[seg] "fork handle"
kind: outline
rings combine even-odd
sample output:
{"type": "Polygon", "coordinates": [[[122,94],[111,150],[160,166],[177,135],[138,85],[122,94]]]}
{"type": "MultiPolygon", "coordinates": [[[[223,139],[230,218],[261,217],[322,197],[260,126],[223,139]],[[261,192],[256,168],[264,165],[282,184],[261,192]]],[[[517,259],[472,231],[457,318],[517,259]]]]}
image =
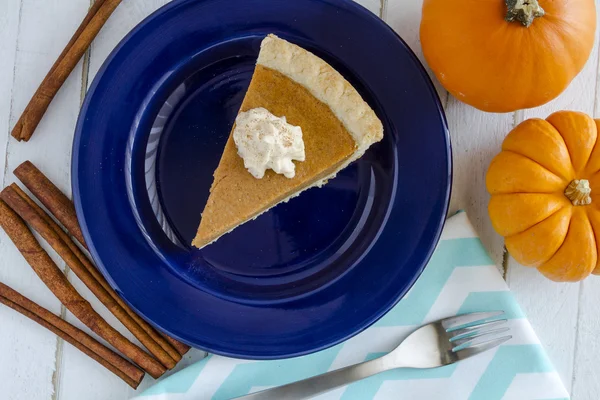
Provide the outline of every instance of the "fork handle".
{"type": "Polygon", "coordinates": [[[300,381],[236,398],[239,400],[286,400],[307,399],[366,378],[394,368],[389,359],[384,356],[379,358],[319,375],[300,381]]]}

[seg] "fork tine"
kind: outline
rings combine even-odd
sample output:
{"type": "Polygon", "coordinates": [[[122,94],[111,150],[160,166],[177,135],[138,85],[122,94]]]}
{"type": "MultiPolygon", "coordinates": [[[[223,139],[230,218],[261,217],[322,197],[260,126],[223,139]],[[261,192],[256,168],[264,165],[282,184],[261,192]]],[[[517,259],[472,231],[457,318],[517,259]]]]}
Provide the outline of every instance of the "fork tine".
{"type": "Polygon", "coordinates": [[[480,312],[465,314],[445,319],[442,321],[442,325],[447,331],[454,329],[477,322],[485,320],[502,315],[505,311],[494,311],[490,312],[480,312]]]}
{"type": "Polygon", "coordinates": [[[465,328],[461,328],[452,330],[447,333],[452,335],[450,341],[464,338],[465,337],[471,337],[488,330],[492,328],[495,328],[501,325],[503,325],[507,322],[506,318],[501,320],[495,320],[475,325],[469,326],[465,328]]]}
{"type": "Polygon", "coordinates": [[[455,355],[457,356],[458,360],[463,360],[486,351],[494,348],[513,338],[509,335],[496,339],[489,340],[460,350],[454,351],[455,355]]]}
{"type": "Polygon", "coordinates": [[[456,351],[462,348],[473,346],[483,343],[489,339],[493,337],[497,337],[498,334],[506,332],[511,329],[507,327],[503,327],[505,328],[495,329],[483,332],[470,336],[465,337],[455,340],[451,339],[451,343],[454,347],[453,350],[456,351]]]}

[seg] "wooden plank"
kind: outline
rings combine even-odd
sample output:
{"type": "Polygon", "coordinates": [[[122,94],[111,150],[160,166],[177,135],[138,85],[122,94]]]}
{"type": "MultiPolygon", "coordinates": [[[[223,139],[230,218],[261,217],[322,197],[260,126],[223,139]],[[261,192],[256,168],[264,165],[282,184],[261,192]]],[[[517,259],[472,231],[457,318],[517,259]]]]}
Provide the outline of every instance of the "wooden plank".
{"type": "MultiPolygon", "coordinates": [[[[598,398],[600,391],[600,381],[596,378],[600,355],[600,345],[597,339],[600,328],[600,315],[597,310],[600,303],[600,280],[596,277],[591,277],[582,283],[580,288],[577,318],[578,318],[578,327],[574,351],[572,387],[571,391],[573,400],[598,398]]],[[[595,91],[593,99],[594,108],[593,113],[594,118],[600,118],[600,54],[596,54],[597,60],[591,60],[590,69],[596,68],[596,81],[594,87],[595,91]]],[[[598,47],[600,41],[597,37],[596,52],[599,52],[598,47]]],[[[600,1],[596,0],[596,7],[600,10],[600,1]]],[[[592,82],[590,78],[589,86],[592,82]]]]}
{"type": "MultiPolygon", "coordinates": [[[[4,100],[0,100],[0,112],[3,119],[6,111],[10,112],[8,123],[2,122],[2,144],[6,143],[3,175],[3,184],[13,182],[12,169],[25,159],[31,159],[49,174],[61,188],[68,190],[71,140],[78,108],[81,68],[74,74],[57,96],[33,139],[28,143],[18,143],[12,139],[7,140],[9,129],[13,126],[33,93],[78,25],[79,16],[84,14],[89,3],[85,0],[72,0],[68,2],[57,0],[24,0],[3,2],[0,6],[0,19],[7,19],[0,24],[0,36],[4,42],[0,49],[0,81],[5,88],[5,78],[13,81],[12,89],[2,92],[12,93],[10,106],[7,110],[4,100]],[[16,24],[20,24],[17,37],[16,24]]],[[[58,342],[55,336],[42,328],[9,310],[2,308],[0,314],[2,325],[0,332],[0,350],[3,360],[0,367],[0,381],[2,385],[2,397],[10,399],[52,399],[57,389],[56,359],[60,357],[58,342]]],[[[60,313],[60,304],[44,286],[3,233],[0,236],[0,252],[3,262],[0,266],[0,279],[33,300],[56,313],[60,313]]]]}
{"type": "MultiPolygon", "coordinates": [[[[11,127],[15,123],[42,80],[80,23],[89,6],[89,0],[74,0],[67,2],[56,0],[24,0],[18,50],[16,64],[15,90],[13,94],[13,107],[11,117],[11,127]]],[[[8,169],[6,184],[14,181],[12,170],[26,159],[30,159],[52,179],[65,192],[70,193],[70,161],[73,132],[79,108],[80,98],[81,63],[67,81],[54,100],[33,137],[29,143],[20,143],[10,140],[7,151],[8,169]]]]}
{"type": "Polygon", "coordinates": [[[486,249],[497,266],[502,269],[504,249],[504,240],[493,229],[486,209],[490,198],[485,189],[485,177],[487,169],[493,157],[499,152],[501,143],[505,136],[513,128],[513,114],[495,114],[485,113],[463,103],[449,95],[446,111],[452,141],[454,162],[452,195],[449,214],[454,213],[459,210],[465,210],[479,235],[486,249]]]}
{"type": "Polygon", "coordinates": [[[552,282],[545,278],[535,269],[527,268],[520,265],[510,256],[508,263],[507,282],[525,313],[558,372],[566,388],[570,392],[573,373],[574,350],[577,325],[577,310],[580,284],[562,284],[552,282]]]}
{"type": "Polygon", "coordinates": [[[382,8],[383,0],[353,0],[355,1],[372,12],[373,13],[379,16],[381,16],[381,12],[382,8]]]}
{"type": "Polygon", "coordinates": [[[385,0],[382,4],[383,19],[393,28],[419,58],[431,77],[442,102],[445,106],[448,96],[447,92],[437,80],[427,65],[424,58],[420,42],[419,34],[422,11],[422,0],[385,0]]]}
{"type": "Polygon", "coordinates": [[[450,207],[450,215],[461,209],[467,211],[474,225],[496,264],[501,267],[504,250],[502,238],[496,235],[492,228],[487,215],[487,207],[488,197],[485,191],[485,172],[492,158],[498,151],[505,134],[513,127],[513,118],[511,114],[496,114],[484,113],[458,101],[448,94],[428,68],[423,56],[420,43],[419,34],[422,6],[422,0],[388,0],[384,7],[384,17],[387,23],[404,39],[425,65],[435,85],[446,111],[453,148],[454,170],[452,197],[450,207]]]}
{"type": "Polygon", "coordinates": [[[122,2],[103,28],[98,35],[92,46],[89,69],[89,83],[91,83],[94,77],[110,53],[129,32],[144,19],[159,8],[169,2],[169,0],[146,0],[142,1],[126,1],[122,2]]]}
{"type": "MultiPolygon", "coordinates": [[[[508,280],[509,285],[516,295],[560,374],[567,389],[571,391],[572,382],[578,386],[579,395],[573,399],[598,398],[598,392],[593,396],[585,390],[595,387],[594,371],[596,366],[590,358],[590,349],[594,349],[589,330],[593,329],[597,330],[600,326],[590,314],[594,315],[597,307],[595,291],[600,289],[600,281],[591,277],[584,287],[588,290],[582,291],[581,284],[551,282],[543,277],[536,271],[519,266],[514,259],[510,258],[508,280]],[[578,315],[585,312],[590,319],[580,318],[578,323],[578,315]],[[576,348],[578,355],[574,356],[576,348]]],[[[553,112],[564,109],[582,111],[593,116],[597,93],[596,86],[598,71],[598,30],[596,44],[588,62],[582,71],[558,98],[543,106],[534,109],[521,111],[517,122],[534,117],[545,118],[553,112]]],[[[600,357],[600,349],[596,348],[595,356],[600,357]]]]}
{"type": "Polygon", "coordinates": [[[585,281],[581,284],[581,288],[578,318],[578,325],[575,349],[573,370],[572,387],[571,391],[573,400],[596,399],[600,396],[600,380],[597,379],[597,371],[599,363],[600,351],[600,343],[598,340],[598,333],[600,329],[600,313],[598,313],[598,304],[600,304],[600,281],[596,278],[592,278],[585,281]]]}
{"type": "MultiPolygon", "coordinates": [[[[7,143],[11,126],[10,121],[10,117],[12,105],[12,97],[16,54],[20,12],[21,8],[21,1],[0,2],[0,37],[2,40],[2,45],[0,45],[0,92],[4,94],[0,98],[0,152],[3,162],[5,159],[7,143]]],[[[5,170],[5,161],[0,164],[0,177],[4,180],[5,170]]]]}

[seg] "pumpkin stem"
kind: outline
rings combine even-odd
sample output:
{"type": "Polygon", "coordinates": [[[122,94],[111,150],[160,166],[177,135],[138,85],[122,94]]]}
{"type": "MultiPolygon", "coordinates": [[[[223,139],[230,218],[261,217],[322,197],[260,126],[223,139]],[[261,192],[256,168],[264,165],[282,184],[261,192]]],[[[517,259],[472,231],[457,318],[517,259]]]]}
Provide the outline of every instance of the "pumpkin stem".
{"type": "Polygon", "coordinates": [[[587,205],[591,204],[592,200],[590,195],[591,193],[591,189],[589,185],[589,181],[584,179],[579,180],[575,179],[567,187],[564,193],[567,198],[571,201],[574,206],[587,205]]]}
{"type": "Polygon", "coordinates": [[[521,22],[525,27],[529,27],[531,25],[535,18],[544,16],[545,12],[542,7],[538,4],[538,0],[505,0],[508,11],[504,19],[509,22],[515,21],[521,22]]]}

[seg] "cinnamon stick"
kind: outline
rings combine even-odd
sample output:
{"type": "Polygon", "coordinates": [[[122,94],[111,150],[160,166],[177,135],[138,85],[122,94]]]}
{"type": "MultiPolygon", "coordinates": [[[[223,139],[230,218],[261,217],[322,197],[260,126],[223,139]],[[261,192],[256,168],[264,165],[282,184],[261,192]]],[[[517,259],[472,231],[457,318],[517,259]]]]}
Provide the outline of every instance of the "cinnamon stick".
{"type": "MultiPolygon", "coordinates": [[[[148,349],[157,358],[169,369],[173,368],[177,362],[181,361],[182,356],[177,348],[176,343],[182,345],[179,342],[171,343],[168,338],[164,337],[154,329],[128,306],[114,290],[110,286],[104,277],[98,270],[92,262],[84,253],[53,219],[39,206],[17,185],[13,183],[10,186],[29,206],[34,211],[44,220],[75,255],[95,280],[93,283],[89,277],[84,278],[89,280],[89,284],[85,282],[87,286],[92,285],[96,286],[99,285],[103,287],[117,304],[126,312],[133,321],[121,321],[148,349]],[[139,328],[161,347],[155,349],[155,344],[151,343],[145,344],[143,338],[146,336],[140,332],[138,337],[139,328]],[[163,359],[162,350],[166,352],[169,357],[163,359]]],[[[22,216],[28,224],[32,224],[29,220],[22,216]]],[[[83,281],[84,277],[77,275],[83,281]]],[[[15,209],[9,202],[8,205],[15,209]]],[[[63,255],[59,252],[62,258],[63,255]]]]}
{"type": "Polygon", "coordinates": [[[35,93],[12,131],[12,135],[15,139],[27,141],[30,139],[53,99],[99,32],[122,0],[97,0],[91,8],[83,21],[35,93]]]}
{"type": "MultiPolygon", "coordinates": [[[[29,161],[25,161],[14,170],[14,174],[27,188],[50,212],[83,247],[87,248],[76,214],[75,208],[71,200],[42,173],[34,164],[29,161]]],[[[123,307],[138,324],[177,361],[181,360],[172,351],[173,347],[181,356],[188,352],[190,347],[166,335],[162,335],[168,342],[161,341],[159,333],[128,307],[123,307]]],[[[52,218],[48,216],[49,220],[53,222],[52,218]]],[[[98,271],[94,265],[93,270],[98,271]]]]}
{"type": "MultiPolygon", "coordinates": [[[[90,290],[125,327],[133,333],[136,338],[167,368],[171,369],[176,365],[176,361],[155,341],[142,329],[115,299],[118,297],[98,271],[94,267],[80,250],[58,226],[54,228],[43,216],[44,212],[24,193],[16,184],[12,184],[0,193],[0,198],[6,202],[21,218],[40,234],[90,290]],[[71,242],[71,247],[66,243],[71,242]],[[105,282],[103,286],[100,281],[105,282]]],[[[180,355],[173,349],[174,353],[181,359],[180,355]]]]}
{"type": "Polygon", "coordinates": [[[54,314],[23,296],[11,288],[5,285],[0,282],[0,302],[34,321],[54,333],[68,342],[118,376],[136,390],[144,376],[144,372],[136,366],[97,341],[87,334],[54,314]]]}
{"type": "Polygon", "coordinates": [[[79,243],[87,249],[85,241],[77,219],[74,205],[68,197],[59,189],[34,165],[29,161],[25,161],[14,170],[15,175],[29,190],[55,217],[79,243]]]}
{"type": "Polygon", "coordinates": [[[93,331],[138,365],[156,379],[167,371],[163,365],[128,340],[121,334],[109,325],[75,289],[62,272],[40,245],[23,221],[4,201],[0,200],[0,225],[39,277],[69,311],[93,331]]]}
{"type": "Polygon", "coordinates": [[[181,356],[185,355],[191,348],[191,347],[165,334],[163,334],[163,336],[176,350],[181,356]]]}

